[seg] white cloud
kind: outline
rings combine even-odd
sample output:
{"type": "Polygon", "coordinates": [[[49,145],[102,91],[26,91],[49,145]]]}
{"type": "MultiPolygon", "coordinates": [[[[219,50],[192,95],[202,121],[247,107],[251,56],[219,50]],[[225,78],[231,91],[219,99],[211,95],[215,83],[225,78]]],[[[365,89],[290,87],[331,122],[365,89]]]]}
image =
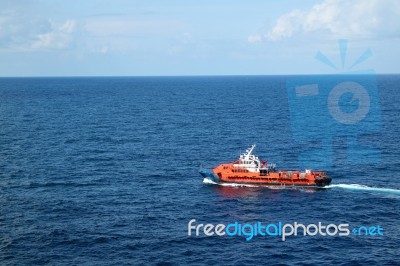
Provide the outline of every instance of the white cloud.
{"type": "Polygon", "coordinates": [[[180,43],[187,43],[191,42],[191,35],[185,31],[182,35],[185,25],[180,21],[169,19],[161,19],[133,17],[121,14],[113,16],[108,15],[102,16],[89,17],[80,22],[84,35],[82,39],[87,50],[93,53],[127,54],[133,51],[140,51],[144,53],[154,53],[150,51],[167,49],[168,43],[173,39],[172,35],[179,34],[180,43]]]}
{"type": "Polygon", "coordinates": [[[115,36],[117,35],[126,37],[135,34],[157,34],[161,33],[170,32],[182,28],[182,23],[174,21],[142,20],[137,20],[127,17],[102,17],[100,18],[88,19],[85,24],[84,29],[92,35],[97,36],[115,36]]]}
{"type": "Polygon", "coordinates": [[[193,38],[192,34],[188,32],[184,32],[184,33],[177,37],[178,42],[179,42],[183,44],[189,44],[193,42],[193,38]]]}
{"type": "Polygon", "coordinates": [[[279,17],[271,30],[265,34],[252,35],[247,38],[249,42],[261,41],[263,39],[274,41],[292,37],[303,34],[320,34],[334,38],[370,39],[377,38],[396,38],[400,37],[400,1],[396,0],[354,0],[350,1],[340,0],[327,0],[314,6],[309,11],[294,10],[279,17]]]}
{"type": "Polygon", "coordinates": [[[108,46],[102,46],[99,48],[94,48],[90,51],[94,53],[106,54],[109,50],[108,46]]]}
{"type": "Polygon", "coordinates": [[[255,43],[261,41],[263,38],[263,36],[259,34],[256,34],[248,36],[248,42],[253,43],[255,43]]]}
{"type": "Polygon", "coordinates": [[[64,49],[68,47],[72,40],[76,25],[76,21],[72,19],[68,19],[61,23],[57,23],[50,19],[34,15],[29,16],[17,8],[15,9],[7,9],[0,11],[0,51],[12,51],[23,52],[47,49],[64,49]]]}
{"type": "Polygon", "coordinates": [[[51,31],[41,34],[37,35],[37,40],[32,43],[31,47],[34,49],[63,49],[67,47],[70,43],[72,39],[72,34],[75,30],[76,24],[75,20],[70,19],[66,21],[60,26],[56,26],[54,22],[50,21],[52,27],[51,31]]]}

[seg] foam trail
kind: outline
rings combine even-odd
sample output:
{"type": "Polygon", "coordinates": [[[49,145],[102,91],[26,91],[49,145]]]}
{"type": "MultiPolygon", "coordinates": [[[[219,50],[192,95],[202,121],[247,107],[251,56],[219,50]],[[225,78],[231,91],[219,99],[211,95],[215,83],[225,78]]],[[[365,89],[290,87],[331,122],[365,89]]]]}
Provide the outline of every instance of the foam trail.
{"type": "Polygon", "coordinates": [[[223,186],[236,187],[257,187],[259,186],[247,184],[230,183],[217,183],[207,178],[204,178],[203,181],[204,184],[210,184],[223,186]]]}
{"type": "Polygon", "coordinates": [[[248,184],[230,183],[218,183],[213,181],[213,180],[206,178],[204,178],[203,181],[204,184],[219,185],[219,186],[232,187],[263,187],[271,189],[293,189],[293,188],[297,189],[296,187],[292,187],[288,186],[287,187],[278,185],[261,185],[263,184],[258,185],[248,184]]]}
{"type": "Polygon", "coordinates": [[[203,181],[204,184],[217,184],[217,183],[211,180],[212,179],[204,178],[203,181]]]}
{"type": "Polygon", "coordinates": [[[366,185],[354,184],[334,184],[332,185],[327,186],[324,188],[339,188],[353,190],[366,191],[383,193],[400,195],[400,189],[383,188],[364,186],[366,185]]]}

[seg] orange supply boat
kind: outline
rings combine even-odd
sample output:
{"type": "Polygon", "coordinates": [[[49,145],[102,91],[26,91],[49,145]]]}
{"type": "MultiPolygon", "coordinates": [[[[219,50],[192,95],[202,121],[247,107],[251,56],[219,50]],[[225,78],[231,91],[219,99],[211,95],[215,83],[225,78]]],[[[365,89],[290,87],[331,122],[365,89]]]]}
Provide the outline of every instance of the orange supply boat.
{"type": "Polygon", "coordinates": [[[224,163],[214,168],[200,168],[199,173],[205,178],[211,179],[213,181],[219,183],[223,182],[234,183],[257,184],[267,185],[292,186],[319,187],[328,186],[331,182],[331,178],[327,176],[325,172],[319,171],[314,171],[307,169],[303,171],[293,170],[276,170],[276,164],[269,164],[264,161],[260,162],[259,158],[251,153],[257,145],[253,145],[240,155],[239,159],[231,163],[224,163]]]}

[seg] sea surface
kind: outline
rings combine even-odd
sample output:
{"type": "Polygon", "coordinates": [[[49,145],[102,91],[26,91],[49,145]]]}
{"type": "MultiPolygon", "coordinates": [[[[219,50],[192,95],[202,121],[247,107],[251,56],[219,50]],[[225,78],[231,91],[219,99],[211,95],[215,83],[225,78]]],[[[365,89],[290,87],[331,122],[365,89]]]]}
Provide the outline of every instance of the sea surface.
{"type": "MultiPolygon", "coordinates": [[[[378,75],[376,79],[378,120],[373,132],[361,127],[353,137],[372,148],[370,153],[356,155],[359,161],[349,163],[347,137],[334,133],[345,129],[330,130],[324,120],[313,126],[314,138],[299,141],[294,135],[297,121],[293,121],[287,87],[288,82],[299,77],[292,76],[139,77],[69,78],[0,78],[0,265],[200,265],[272,265],[400,265],[400,75],[378,75]],[[312,147],[331,147],[333,152],[308,161],[311,169],[318,160],[332,161],[326,170],[333,179],[331,186],[321,189],[300,189],[229,184],[219,185],[204,179],[197,173],[200,165],[208,167],[235,160],[251,144],[257,144],[255,153],[262,159],[277,163],[278,168],[301,168],[298,156],[312,147]],[[188,222],[196,218],[195,224],[265,223],[350,224],[349,228],[379,226],[383,229],[383,235],[315,236],[291,236],[284,241],[278,236],[255,236],[248,242],[244,236],[224,236],[188,235],[188,222]]],[[[352,146],[350,151],[359,151],[352,146]]]]}

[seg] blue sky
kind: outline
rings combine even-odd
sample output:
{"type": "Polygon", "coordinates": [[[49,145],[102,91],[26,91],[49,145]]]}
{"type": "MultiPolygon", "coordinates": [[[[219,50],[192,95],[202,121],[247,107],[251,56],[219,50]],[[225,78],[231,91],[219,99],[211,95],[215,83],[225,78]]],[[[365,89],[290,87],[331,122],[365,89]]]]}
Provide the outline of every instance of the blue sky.
{"type": "Polygon", "coordinates": [[[133,1],[115,0],[111,1],[20,0],[1,0],[0,5],[0,76],[131,76],[154,75],[264,75],[287,74],[330,74],[345,71],[372,69],[379,73],[400,73],[400,0],[354,0],[350,1],[336,0],[274,1],[259,0],[245,1],[234,0],[172,1],[133,1]],[[348,39],[348,44],[345,64],[342,69],[338,45],[338,39],[348,39]],[[349,68],[366,49],[371,49],[373,55],[353,69],[349,68]],[[333,68],[315,59],[317,52],[324,54],[338,69],[333,68]]]}

